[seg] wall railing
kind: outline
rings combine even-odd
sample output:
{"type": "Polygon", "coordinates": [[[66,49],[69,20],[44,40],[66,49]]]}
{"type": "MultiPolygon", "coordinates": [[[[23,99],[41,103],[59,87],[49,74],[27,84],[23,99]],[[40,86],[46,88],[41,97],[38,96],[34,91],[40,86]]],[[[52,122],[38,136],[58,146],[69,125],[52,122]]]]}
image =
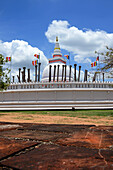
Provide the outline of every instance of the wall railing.
{"type": "Polygon", "coordinates": [[[29,83],[13,83],[8,86],[7,90],[11,90],[14,89],[12,90],[21,89],[38,89],[42,88],[40,89],[53,88],[113,88],[113,82],[45,82],[47,83],[43,82],[45,83],[39,82],[31,82],[29,83]]]}

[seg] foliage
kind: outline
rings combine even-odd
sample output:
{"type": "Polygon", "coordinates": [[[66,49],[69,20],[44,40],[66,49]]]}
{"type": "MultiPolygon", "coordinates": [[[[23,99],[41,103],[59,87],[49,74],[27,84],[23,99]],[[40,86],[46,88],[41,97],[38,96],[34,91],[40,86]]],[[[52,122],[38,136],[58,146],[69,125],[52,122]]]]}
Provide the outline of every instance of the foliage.
{"type": "Polygon", "coordinates": [[[103,62],[103,63],[100,69],[103,71],[109,71],[109,74],[110,72],[113,76],[113,48],[108,48],[110,47],[106,46],[107,51],[104,53],[98,53],[96,50],[95,53],[99,54],[97,55],[102,55],[104,57],[103,62]]]}
{"type": "Polygon", "coordinates": [[[9,72],[10,74],[10,69],[6,68],[4,72],[3,70],[3,66],[5,63],[6,62],[3,55],[1,53],[0,55],[0,90],[7,89],[8,86],[10,82],[10,78],[8,76],[9,72]]]}

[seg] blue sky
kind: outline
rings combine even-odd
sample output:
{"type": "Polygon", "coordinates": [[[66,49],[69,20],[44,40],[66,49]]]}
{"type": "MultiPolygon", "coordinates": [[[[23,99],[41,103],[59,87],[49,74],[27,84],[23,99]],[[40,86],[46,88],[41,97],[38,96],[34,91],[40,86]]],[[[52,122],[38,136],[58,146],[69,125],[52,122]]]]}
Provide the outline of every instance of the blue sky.
{"type": "Polygon", "coordinates": [[[55,37],[58,35],[61,48],[63,55],[69,52],[71,53],[71,64],[77,63],[78,65],[82,65],[82,70],[86,69],[91,70],[90,63],[95,61],[96,57],[94,50],[105,51],[105,45],[108,45],[112,47],[113,43],[113,21],[112,23],[113,17],[113,0],[17,0],[0,0],[0,50],[4,55],[4,56],[13,54],[12,55],[14,58],[13,63],[15,68],[16,66],[23,67],[26,63],[30,68],[30,58],[32,61],[33,56],[29,56],[27,61],[27,57],[23,51],[26,50],[28,55],[36,51],[36,48],[43,53],[41,54],[43,69],[47,63],[47,59],[52,57],[54,46],[55,37]],[[22,50],[18,51],[18,50],[20,45],[22,50]],[[27,51],[27,45],[29,50],[27,51]],[[8,51],[6,48],[7,45],[8,51]],[[15,58],[18,57],[19,59],[15,58]]]}

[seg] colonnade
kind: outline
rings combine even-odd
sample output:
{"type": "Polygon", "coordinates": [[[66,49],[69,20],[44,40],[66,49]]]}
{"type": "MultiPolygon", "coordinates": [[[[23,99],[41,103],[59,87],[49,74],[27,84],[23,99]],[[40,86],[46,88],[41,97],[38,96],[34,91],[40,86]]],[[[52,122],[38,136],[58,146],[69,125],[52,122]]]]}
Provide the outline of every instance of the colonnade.
{"type": "MultiPolygon", "coordinates": [[[[19,70],[19,74],[17,75],[18,81],[19,83],[23,82],[21,83],[26,82],[31,82],[32,81],[30,77],[30,68],[27,69],[27,80],[26,77],[26,66],[25,68],[24,66],[22,71],[20,67],[19,70]]],[[[38,63],[38,65],[35,65],[35,82],[37,82],[37,68],[38,70],[38,82],[40,82],[40,69],[41,63],[38,63]]],[[[13,82],[14,84],[15,79],[14,75],[13,78],[13,82]]]]}
{"type": "MultiPolygon", "coordinates": [[[[60,65],[54,65],[53,76],[53,81],[52,78],[52,68],[51,70],[52,66],[53,65],[49,65],[49,82],[54,81],[52,82],[57,81],[58,83],[59,79],[59,69],[60,65]],[[57,69],[57,73],[56,71],[57,69]],[[56,77],[56,81],[55,79],[56,77]]],[[[75,79],[71,80],[72,66],[73,65],[69,65],[69,83],[71,81],[75,81],[76,83],[76,81],[80,82],[80,80],[81,76],[80,78],[81,72],[81,66],[79,66],[78,78],[77,80],[76,71],[77,64],[74,64],[74,78],[75,79]]],[[[61,81],[64,82],[68,81],[67,80],[67,65],[62,65],[62,77],[61,81]]],[[[87,81],[87,76],[88,70],[85,70],[84,79],[84,81],[87,81]]]]}
{"type": "MultiPolygon", "coordinates": [[[[80,82],[81,80],[81,66],[79,66],[78,77],[77,74],[77,64],[74,64],[74,76],[72,80],[72,65],[69,65],[69,78],[67,81],[67,65],[62,65],[62,73],[60,81],[64,82],[69,81],[69,82],[73,81],[76,82],[80,82]]],[[[27,69],[27,77],[26,74],[26,66],[25,68],[24,66],[22,71],[20,67],[19,70],[19,74],[17,75],[18,81],[19,83],[23,82],[21,83],[26,82],[32,82],[31,78],[30,77],[30,68],[27,69]]],[[[50,63],[49,68],[49,80],[47,81],[51,82],[51,81],[55,82],[59,82],[59,69],[60,65],[54,65],[53,72],[52,74],[52,66],[50,63]],[[51,78],[53,77],[53,79],[51,78]],[[52,75],[53,73],[53,76],[52,75]]],[[[40,82],[40,73],[41,63],[38,63],[38,65],[35,65],[35,82],[40,82]],[[37,73],[38,70],[38,75],[37,73]]],[[[84,73],[84,82],[87,82],[88,74],[88,70],[85,70],[84,73]]],[[[97,72],[96,74],[96,71],[92,80],[94,82],[96,79],[97,72]]],[[[13,83],[15,82],[15,78],[13,75],[13,83]]],[[[103,75],[103,83],[104,81],[104,73],[102,73],[103,75]]]]}

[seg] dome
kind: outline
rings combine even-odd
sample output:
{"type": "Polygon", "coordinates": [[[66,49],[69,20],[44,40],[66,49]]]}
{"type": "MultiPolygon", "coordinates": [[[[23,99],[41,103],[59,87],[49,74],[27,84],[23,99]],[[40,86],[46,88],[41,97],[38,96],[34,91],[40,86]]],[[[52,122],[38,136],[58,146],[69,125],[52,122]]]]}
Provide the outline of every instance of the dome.
{"type": "MultiPolygon", "coordinates": [[[[55,82],[56,80],[57,82],[57,76],[58,64],[59,66],[59,79],[58,77],[59,81],[62,81],[62,68],[64,64],[62,63],[54,63],[52,64],[51,65],[51,81],[53,81],[54,73],[54,65],[56,65],[55,82]]],[[[43,71],[42,77],[41,81],[44,82],[49,82],[49,68],[50,64],[48,64],[43,71]]],[[[69,81],[69,75],[70,69],[68,65],[67,64],[66,71],[66,81],[69,81]]],[[[73,77],[74,73],[73,75],[73,70],[71,70],[71,81],[73,81],[73,77]]],[[[65,78],[65,69],[64,67],[63,82],[65,78]]]]}

